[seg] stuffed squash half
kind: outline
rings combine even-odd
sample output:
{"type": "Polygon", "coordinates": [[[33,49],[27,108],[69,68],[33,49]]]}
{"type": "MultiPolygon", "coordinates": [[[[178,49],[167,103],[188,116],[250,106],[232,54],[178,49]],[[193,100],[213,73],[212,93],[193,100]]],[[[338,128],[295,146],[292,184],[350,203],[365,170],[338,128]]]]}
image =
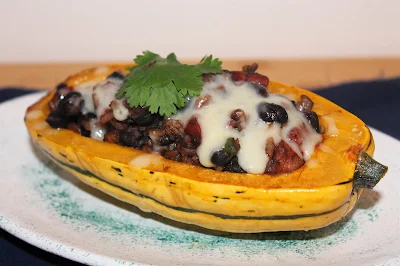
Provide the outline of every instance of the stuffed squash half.
{"type": "Polygon", "coordinates": [[[257,64],[244,66],[241,71],[222,70],[220,61],[209,56],[196,65],[181,64],[172,53],[165,58],[147,51],[135,59],[135,66],[111,65],[85,70],[68,78],[55,89],[27,109],[25,120],[29,133],[35,144],[56,163],[86,183],[114,197],[134,205],[147,212],[154,212],[174,220],[216,230],[242,233],[275,231],[308,230],[324,227],[341,219],[352,210],[364,188],[372,189],[386,173],[387,168],[373,160],[374,142],[370,130],[360,119],[329,101],[309,91],[271,81],[257,72],[257,64]]]}

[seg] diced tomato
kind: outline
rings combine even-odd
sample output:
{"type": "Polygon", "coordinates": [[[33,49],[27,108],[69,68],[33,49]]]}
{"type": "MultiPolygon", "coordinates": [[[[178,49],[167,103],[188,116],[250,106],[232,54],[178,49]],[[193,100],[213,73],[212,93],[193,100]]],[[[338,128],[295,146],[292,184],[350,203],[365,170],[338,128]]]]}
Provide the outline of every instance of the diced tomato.
{"type": "Polygon", "coordinates": [[[258,83],[266,87],[268,86],[269,82],[269,78],[265,76],[255,73],[251,74],[250,73],[247,77],[247,81],[254,83],[258,83]]]}
{"type": "Polygon", "coordinates": [[[232,80],[235,81],[246,81],[247,79],[247,74],[245,72],[241,71],[233,71],[231,72],[232,80]]]}
{"type": "Polygon", "coordinates": [[[200,145],[202,136],[201,135],[201,128],[198,122],[196,117],[192,117],[187,124],[184,130],[185,133],[191,136],[194,142],[197,146],[200,145]]]}

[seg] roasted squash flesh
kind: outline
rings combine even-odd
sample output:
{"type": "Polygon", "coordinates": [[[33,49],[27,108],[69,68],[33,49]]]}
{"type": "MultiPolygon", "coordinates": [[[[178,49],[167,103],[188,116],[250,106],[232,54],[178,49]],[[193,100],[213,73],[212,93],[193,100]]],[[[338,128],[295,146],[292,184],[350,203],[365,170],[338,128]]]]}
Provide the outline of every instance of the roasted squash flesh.
{"type": "MultiPolygon", "coordinates": [[[[271,81],[268,87],[269,92],[284,94],[296,101],[302,94],[307,95],[315,104],[313,110],[319,115],[320,123],[324,129],[323,141],[303,167],[289,174],[271,175],[243,174],[217,171],[173,161],[135,149],[107,143],[81,136],[69,130],[51,128],[45,121],[49,111],[48,102],[54,93],[53,91],[28,108],[25,118],[25,122],[30,135],[39,148],[55,162],[62,167],[75,175],[84,182],[117,198],[137,206],[142,210],[154,212],[171,219],[212,229],[233,232],[251,232],[307,230],[323,227],[339,220],[352,210],[363,188],[355,189],[353,178],[359,154],[363,151],[372,157],[375,148],[373,138],[368,128],[360,119],[336,105],[308,91],[271,81]]],[[[115,70],[123,70],[126,66],[109,66],[86,70],[64,81],[72,87],[88,81],[100,81],[115,70]]]]}

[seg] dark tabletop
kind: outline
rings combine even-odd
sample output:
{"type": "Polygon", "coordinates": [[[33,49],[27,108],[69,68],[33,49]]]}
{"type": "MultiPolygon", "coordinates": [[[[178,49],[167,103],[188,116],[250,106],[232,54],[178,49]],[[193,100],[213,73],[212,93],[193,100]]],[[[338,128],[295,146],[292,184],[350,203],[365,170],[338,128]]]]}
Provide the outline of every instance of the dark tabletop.
{"type": "MultiPolygon", "coordinates": [[[[399,119],[396,117],[400,115],[400,78],[398,79],[351,83],[322,89],[315,91],[318,94],[334,102],[357,116],[370,126],[396,138],[400,140],[400,126],[399,119]]],[[[20,240],[1,229],[0,234],[0,266],[17,265],[80,265],[80,264],[49,253],[39,249],[20,240]]],[[[12,98],[27,94],[33,91],[16,88],[5,88],[0,90],[0,103],[12,98]]]]}

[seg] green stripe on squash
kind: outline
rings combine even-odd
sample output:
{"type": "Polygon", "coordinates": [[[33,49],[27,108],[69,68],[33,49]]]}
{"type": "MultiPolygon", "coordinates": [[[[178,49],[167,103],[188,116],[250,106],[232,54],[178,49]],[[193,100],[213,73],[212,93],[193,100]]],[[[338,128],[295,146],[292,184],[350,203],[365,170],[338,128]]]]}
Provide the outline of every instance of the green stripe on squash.
{"type": "MultiPolygon", "coordinates": [[[[224,219],[245,220],[291,220],[324,215],[331,213],[341,208],[349,202],[346,202],[342,205],[332,210],[320,213],[305,214],[297,215],[283,216],[285,215],[267,216],[261,216],[257,217],[251,216],[233,216],[208,212],[197,210],[173,206],[166,204],[146,195],[135,193],[123,187],[116,185],[101,178],[91,172],[69,164],[62,161],[58,159],[48,152],[46,150],[42,149],[43,152],[54,160],[54,161],[79,173],[87,176],[91,178],[95,178],[101,182],[102,182],[119,189],[124,192],[132,194],[138,197],[149,199],[159,204],[171,209],[178,211],[190,213],[200,213],[213,216],[224,219]]],[[[220,198],[223,199],[228,199],[226,198],[220,198]]]]}

